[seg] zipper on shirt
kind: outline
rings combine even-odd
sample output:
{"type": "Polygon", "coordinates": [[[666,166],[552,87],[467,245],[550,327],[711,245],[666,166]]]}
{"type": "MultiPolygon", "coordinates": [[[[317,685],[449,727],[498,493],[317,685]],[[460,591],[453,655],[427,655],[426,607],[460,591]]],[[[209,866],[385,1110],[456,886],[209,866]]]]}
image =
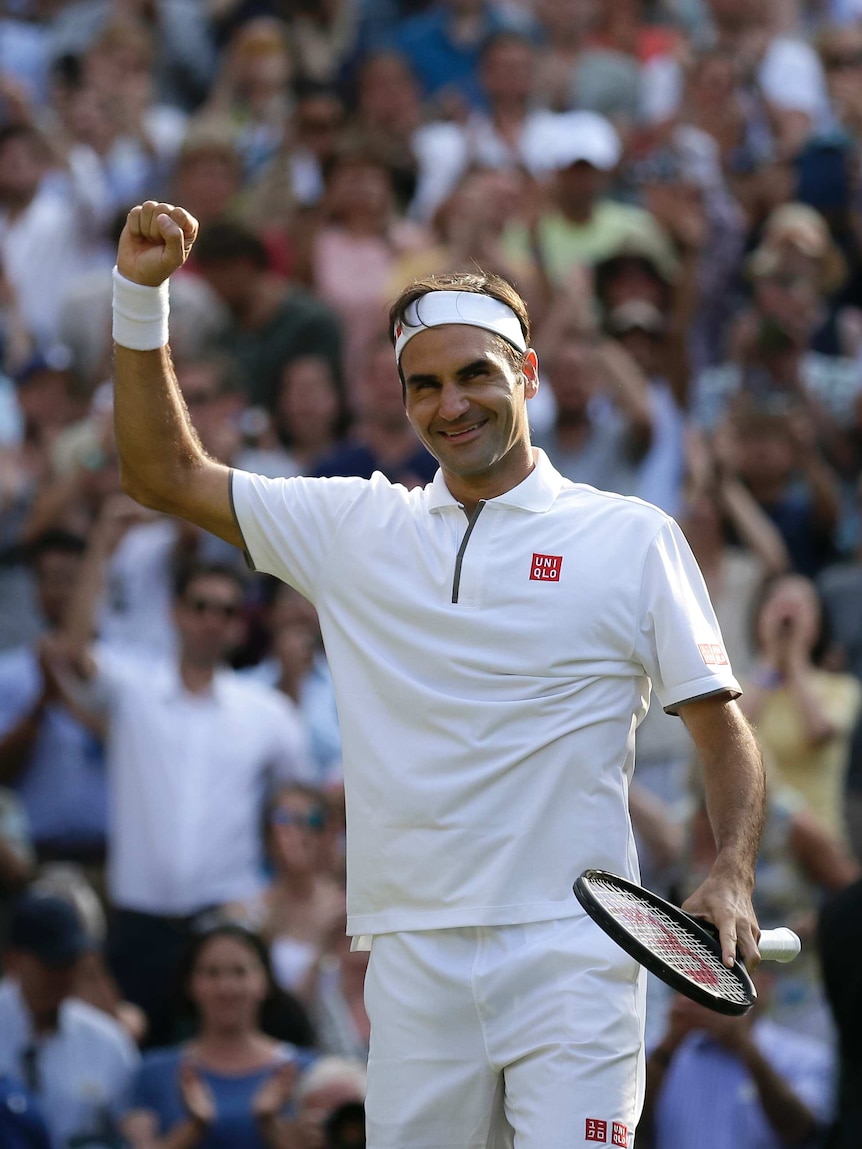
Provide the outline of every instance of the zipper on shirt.
{"type": "Polygon", "coordinates": [[[463,559],[468,542],[477,520],[486,503],[483,499],[477,505],[469,519],[467,528],[463,537],[456,557],[451,600],[453,604],[459,602],[459,592],[463,559]]]}

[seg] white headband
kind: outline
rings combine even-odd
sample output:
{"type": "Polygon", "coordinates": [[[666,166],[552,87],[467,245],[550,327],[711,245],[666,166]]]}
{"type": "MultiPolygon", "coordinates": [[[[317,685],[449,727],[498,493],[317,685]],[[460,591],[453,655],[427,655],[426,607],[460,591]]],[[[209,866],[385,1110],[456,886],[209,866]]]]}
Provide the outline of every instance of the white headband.
{"type": "Polygon", "coordinates": [[[479,327],[498,334],[522,352],[526,352],[527,347],[520,321],[508,305],[488,295],[463,291],[430,291],[406,307],[404,320],[397,323],[394,330],[396,359],[399,363],[404,347],[417,334],[430,328],[450,324],[461,324],[479,327]]]}

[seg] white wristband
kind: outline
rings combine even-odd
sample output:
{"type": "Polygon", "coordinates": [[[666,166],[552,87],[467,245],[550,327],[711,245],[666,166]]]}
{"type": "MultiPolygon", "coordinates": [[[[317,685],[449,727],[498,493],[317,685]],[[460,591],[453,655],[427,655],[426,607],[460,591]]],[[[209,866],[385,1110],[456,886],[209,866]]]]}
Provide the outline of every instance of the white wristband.
{"type": "Polygon", "coordinates": [[[158,349],[168,344],[169,289],[167,280],[156,288],[135,283],[122,275],[115,266],[113,270],[113,338],[116,343],[129,349],[142,351],[158,349]]]}

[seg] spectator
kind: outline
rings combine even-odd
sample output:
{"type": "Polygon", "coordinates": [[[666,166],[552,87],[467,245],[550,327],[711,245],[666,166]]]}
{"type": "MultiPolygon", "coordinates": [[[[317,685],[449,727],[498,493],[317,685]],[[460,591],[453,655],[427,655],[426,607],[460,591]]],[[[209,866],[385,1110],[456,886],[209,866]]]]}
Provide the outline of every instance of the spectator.
{"type": "Polygon", "coordinates": [[[303,355],[319,354],[331,362],[339,380],[341,369],[341,332],[337,320],[330,310],[299,287],[282,282],[269,272],[267,254],[263,244],[254,232],[236,223],[221,222],[212,224],[202,232],[195,249],[196,267],[230,312],[231,326],[224,339],[225,349],[235,356],[244,374],[246,392],[251,402],[271,409],[277,391],[279,376],[286,363],[303,355]]]}
{"type": "Polygon", "coordinates": [[[339,926],[333,926],[317,962],[310,1004],[318,1035],[318,1046],[324,1053],[352,1058],[362,1063],[367,1061],[369,1051],[370,1025],[364,1002],[364,985],[369,956],[367,952],[351,951],[350,940],[339,926]]]}
{"type": "Polygon", "coordinates": [[[492,35],[513,25],[491,0],[437,0],[427,11],[405,20],[392,31],[386,42],[399,50],[409,60],[426,96],[432,98],[437,108],[447,117],[461,118],[467,108],[483,106],[483,95],[478,78],[478,66],[482,49],[492,35]]]}
{"type": "Polygon", "coordinates": [[[326,176],[322,225],[313,240],[311,256],[311,274],[315,293],[339,316],[344,334],[344,366],[361,362],[373,337],[385,331],[387,294],[396,260],[407,251],[428,247],[430,236],[417,225],[400,218],[396,212],[393,177],[387,165],[368,151],[346,150],[333,159],[326,176]]]}
{"type": "Polygon", "coordinates": [[[41,641],[0,653],[0,782],[14,786],[23,804],[36,853],[40,860],[74,860],[99,868],[104,860],[107,813],[107,793],[103,747],[97,734],[64,699],[49,651],[56,639],[79,576],[85,544],[82,538],[55,530],[43,535],[30,546],[30,558],[44,630],[41,641]]]}
{"type": "MultiPolygon", "coordinates": [[[[653,1149],[681,1149],[696,1145],[732,1146],[736,1149],[780,1149],[785,1146],[806,1144],[826,1129],[832,1112],[833,1059],[826,1044],[766,1019],[753,1010],[742,1017],[723,1016],[680,996],[672,1005],[666,1033],[647,1058],[647,1097],[638,1137],[651,1131],[653,1149]]],[[[766,976],[759,976],[760,996],[767,996],[766,976]]]]}
{"type": "Polygon", "coordinates": [[[820,665],[818,657],[824,646],[821,608],[814,584],[797,574],[782,575],[768,585],[755,615],[755,632],[761,661],[752,676],[743,707],[748,717],[757,725],[759,740],[778,777],[801,794],[807,806],[834,838],[845,843],[847,836],[844,812],[844,792],[850,740],[862,703],[862,685],[851,675],[829,672],[820,665]]]}
{"type": "Polygon", "coordinates": [[[327,813],[322,794],[312,788],[293,785],[278,790],[270,803],[266,831],[269,857],[273,872],[273,881],[257,898],[228,912],[237,913],[268,940],[274,977],[277,984],[305,1001],[309,1001],[315,968],[334,927],[346,935],[346,908],[344,892],[323,870],[322,845],[327,828],[327,813]]]}
{"type": "Polygon", "coordinates": [[[179,202],[194,203],[196,216],[203,226],[236,214],[244,183],[241,156],[237,145],[236,132],[229,124],[204,120],[191,126],[179,150],[171,176],[171,194],[179,202]]]}
{"type": "Polygon", "coordinates": [[[117,1120],[126,1107],[131,1079],[139,1057],[130,1039],[115,1020],[72,996],[79,963],[89,944],[75,909],[64,899],[31,891],[22,895],[13,912],[4,959],[7,975],[0,984],[0,1073],[19,1075],[39,1100],[50,1131],[52,1149],[67,1149],[72,1145],[108,1145],[117,1136],[117,1120]]]}
{"type": "Polygon", "coordinates": [[[405,417],[403,400],[388,335],[383,332],[371,341],[366,350],[363,373],[356,383],[358,418],[350,436],[346,442],[318,460],[315,473],[320,476],[352,475],[369,478],[378,470],[392,481],[411,487],[432,481],[438,465],[417,438],[405,417]]]}
{"type": "Polygon", "coordinates": [[[123,1128],[131,1149],[167,1149],[179,1145],[213,1149],[277,1149],[289,1143],[291,1105],[297,1075],[311,1062],[311,1054],[266,1036],[261,1024],[268,1004],[274,995],[265,946],[256,935],[235,923],[221,923],[204,931],[193,938],[182,965],[181,980],[184,995],[195,1020],[195,1032],[187,1043],[146,1054],[135,1081],[123,1128]]]}
{"type": "Polygon", "coordinates": [[[282,691],[298,706],[305,725],[316,772],[315,784],[328,791],[342,781],[342,750],[333,684],[323,649],[317,613],[311,603],[287,584],[276,583],[273,591],[274,597],[267,620],[266,628],[272,643],[270,655],[246,672],[265,683],[282,691]]]}
{"type": "Polygon", "coordinates": [[[408,61],[397,52],[379,49],[369,54],[360,64],[357,76],[356,113],[350,130],[376,154],[385,158],[392,175],[396,201],[400,210],[405,211],[412,202],[416,190],[418,166],[415,144],[416,135],[423,122],[419,87],[408,61]]]}
{"type": "Polygon", "coordinates": [[[619,251],[627,240],[635,239],[644,250],[647,246],[664,266],[673,261],[673,255],[666,237],[649,213],[640,208],[614,200],[607,195],[612,174],[621,160],[622,152],[619,136],[606,118],[591,112],[570,112],[561,118],[548,159],[553,174],[549,207],[540,213],[534,227],[512,224],[504,236],[504,249],[512,260],[525,262],[534,250],[551,283],[556,286],[562,285],[579,265],[593,265],[619,251]]]}
{"type": "Polygon", "coordinates": [[[321,1131],[325,1132],[324,1149],[364,1149],[364,1120],[361,1127],[361,1136],[348,1141],[335,1136],[339,1115],[347,1116],[362,1108],[365,1099],[366,1081],[365,1069],[361,1061],[335,1056],[327,1056],[321,1058],[304,1071],[298,1082],[296,1093],[298,1109],[297,1129],[301,1149],[312,1149],[320,1144],[321,1131]]]}
{"type": "Polygon", "coordinates": [[[319,355],[306,355],[286,363],[281,373],[275,405],[273,428],[279,444],[285,453],[283,474],[313,474],[320,460],[340,448],[350,420],[349,408],[330,361],[319,355]]]}
{"type": "Polygon", "coordinates": [[[854,1149],[862,1133],[862,1106],[860,1088],[862,1081],[862,1019],[860,1015],[861,990],[859,979],[860,966],[856,958],[862,938],[862,879],[825,902],[820,913],[818,931],[818,950],[825,986],[838,1036],[839,1064],[837,1114],[829,1143],[830,1149],[854,1149]]]}
{"type": "Polygon", "coordinates": [[[283,696],[235,675],[222,662],[242,637],[242,582],[230,567],[189,566],[178,578],[175,602],[178,649],[176,658],[155,660],[90,646],[94,607],[107,558],[123,528],[127,504],[108,505],[90,542],[85,569],[66,627],[74,673],[90,692],[89,705],[106,723],[112,819],[108,853],[108,890],[113,909],[108,945],[109,962],[125,997],[146,1011],[152,1045],[170,1039],[173,1029],[169,987],[179,953],[197,918],[208,909],[252,895],[261,886],[262,852],[259,824],[267,790],[276,782],[308,776],[307,747],[295,709],[283,696]]]}

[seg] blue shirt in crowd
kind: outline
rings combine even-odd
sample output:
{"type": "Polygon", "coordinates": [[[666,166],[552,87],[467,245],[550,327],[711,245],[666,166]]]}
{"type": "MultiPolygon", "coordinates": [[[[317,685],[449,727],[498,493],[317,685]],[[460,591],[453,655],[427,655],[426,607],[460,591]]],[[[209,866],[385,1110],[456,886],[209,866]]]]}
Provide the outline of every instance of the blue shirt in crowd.
{"type": "MultiPolygon", "coordinates": [[[[266,1068],[242,1075],[217,1074],[205,1068],[199,1068],[199,1074],[213,1093],[217,1115],[215,1123],[197,1145],[197,1149],[267,1149],[267,1144],[259,1132],[252,1114],[252,1100],[265,1081],[269,1078],[280,1062],[266,1068]]],[[[145,1054],[133,1088],[131,1109],[146,1110],[157,1114],[159,1135],[163,1136],[187,1117],[179,1089],[179,1069],[185,1055],[185,1049],[180,1046],[157,1050],[145,1054]]],[[[315,1060],[316,1054],[284,1044],[283,1060],[295,1060],[300,1073],[315,1060]]]]}

